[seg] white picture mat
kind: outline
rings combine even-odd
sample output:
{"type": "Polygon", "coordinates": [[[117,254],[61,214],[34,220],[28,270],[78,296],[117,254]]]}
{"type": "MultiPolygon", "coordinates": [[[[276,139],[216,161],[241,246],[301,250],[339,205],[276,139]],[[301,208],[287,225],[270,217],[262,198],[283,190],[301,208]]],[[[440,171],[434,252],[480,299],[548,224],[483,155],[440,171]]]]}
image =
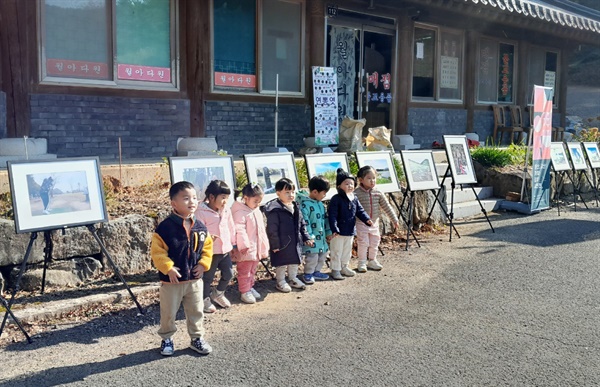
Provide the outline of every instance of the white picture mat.
{"type": "Polygon", "coordinates": [[[355,152],[359,168],[361,168],[368,165],[373,167],[377,170],[378,176],[378,181],[381,176],[392,181],[388,183],[377,183],[376,188],[382,192],[386,193],[391,192],[397,192],[401,190],[394,165],[391,152],[387,151],[375,151],[371,152],[355,152]]]}
{"type": "Polygon", "coordinates": [[[415,151],[400,151],[402,159],[409,191],[435,190],[440,188],[440,187],[432,151],[415,151]],[[419,170],[414,167],[422,166],[424,174],[419,177],[419,170]]]}
{"type": "Polygon", "coordinates": [[[582,145],[588,160],[592,168],[597,169],[595,168],[600,168],[600,150],[597,143],[593,142],[583,142],[582,145]]]}
{"type": "Polygon", "coordinates": [[[581,144],[576,142],[567,142],[567,146],[573,167],[574,170],[585,170],[589,167],[586,162],[584,153],[581,147],[581,144]]]}
{"type": "Polygon", "coordinates": [[[448,161],[455,184],[473,184],[478,183],[474,169],[472,158],[469,150],[467,138],[466,136],[456,135],[444,135],[443,137],[448,161]],[[457,152],[464,155],[464,160],[457,159],[457,152]]]}
{"type": "Polygon", "coordinates": [[[105,206],[102,180],[99,170],[99,163],[97,158],[90,158],[86,159],[71,159],[25,162],[8,162],[8,167],[15,220],[15,224],[17,233],[23,233],[44,230],[49,230],[106,222],[108,218],[105,206]],[[27,177],[29,175],[46,175],[64,174],[70,172],[85,172],[90,209],[58,213],[51,213],[43,215],[32,215],[32,210],[27,177]]]}
{"type": "Polygon", "coordinates": [[[307,169],[308,179],[310,179],[315,176],[323,175],[326,177],[330,184],[330,188],[324,200],[330,200],[332,196],[337,193],[336,182],[336,171],[338,167],[349,173],[349,166],[346,153],[327,153],[325,154],[319,154],[305,155],[305,161],[307,169]],[[323,169],[333,170],[334,174],[333,176],[327,176],[323,174],[323,169]]]}
{"type": "MultiPolygon", "coordinates": [[[[218,156],[212,157],[208,157],[173,157],[169,158],[170,175],[172,184],[181,181],[185,181],[184,174],[187,170],[192,169],[215,168],[222,168],[223,172],[223,178],[217,177],[210,179],[213,180],[218,179],[222,180],[228,185],[231,190],[231,194],[228,200],[229,207],[234,204],[235,178],[233,160],[233,156],[218,156]]],[[[198,193],[198,201],[204,201],[204,192],[206,187],[199,187],[197,181],[189,181],[196,186],[198,193]]]]}
{"type": "Polygon", "coordinates": [[[564,171],[572,169],[567,153],[562,142],[552,142],[550,146],[551,148],[551,159],[552,165],[555,171],[564,171]]]}
{"type": "Polygon", "coordinates": [[[265,184],[265,177],[257,175],[257,169],[261,170],[265,167],[272,169],[279,169],[279,167],[284,167],[287,173],[285,177],[289,178],[294,184],[297,191],[299,187],[295,165],[294,153],[289,152],[285,153],[252,154],[244,155],[244,160],[248,182],[259,184],[265,192],[261,205],[277,197],[274,187],[276,183],[281,177],[275,175],[271,180],[271,184],[268,188],[265,184]]]}

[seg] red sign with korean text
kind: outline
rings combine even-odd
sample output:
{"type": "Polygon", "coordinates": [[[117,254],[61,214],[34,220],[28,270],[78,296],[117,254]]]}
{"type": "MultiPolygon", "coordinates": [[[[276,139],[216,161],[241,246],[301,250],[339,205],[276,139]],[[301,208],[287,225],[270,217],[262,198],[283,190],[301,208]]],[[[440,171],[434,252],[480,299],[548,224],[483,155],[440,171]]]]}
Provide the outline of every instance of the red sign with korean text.
{"type": "Polygon", "coordinates": [[[81,61],[57,59],[46,59],[46,72],[48,76],[71,77],[79,78],[102,79],[108,79],[108,65],[104,63],[85,61],[81,61]]]}
{"type": "Polygon", "coordinates": [[[118,79],[127,80],[158,82],[171,82],[171,72],[170,68],[146,66],[122,64],[119,64],[117,68],[118,70],[118,79]]]}
{"type": "Polygon", "coordinates": [[[244,88],[256,88],[256,76],[251,74],[239,74],[231,73],[215,72],[215,86],[222,86],[244,88]]]}

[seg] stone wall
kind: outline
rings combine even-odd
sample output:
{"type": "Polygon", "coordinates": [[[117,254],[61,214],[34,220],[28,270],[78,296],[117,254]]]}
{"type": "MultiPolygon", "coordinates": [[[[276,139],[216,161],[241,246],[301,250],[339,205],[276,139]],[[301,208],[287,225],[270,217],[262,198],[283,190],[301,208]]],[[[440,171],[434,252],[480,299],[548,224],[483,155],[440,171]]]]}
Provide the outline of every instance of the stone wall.
{"type": "Polygon", "coordinates": [[[491,145],[495,142],[492,141],[494,122],[493,112],[490,108],[489,110],[475,110],[473,120],[473,131],[479,135],[480,144],[484,145],[487,143],[491,145]]]}
{"type": "Polygon", "coordinates": [[[190,134],[190,104],[188,100],[85,96],[79,95],[31,94],[31,137],[40,137],[48,139],[48,153],[54,153],[61,157],[99,156],[101,160],[119,160],[118,138],[121,137],[123,160],[132,159],[158,159],[175,154],[177,138],[190,134]]]}
{"type": "MultiPolygon", "coordinates": [[[[215,137],[219,148],[223,149],[236,156],[243,154],[261,153],[264,148],[274,146],[274,139],[275,105],[271,104],[219,101],[207,101],[205,104],[206,136],[215,137]]],[[[311,108],[307,105],[279,105],[278,121],[278,146],[285,147],[290,151],[299,150],[303,145],[303,137],[310,135],[312,114],[311,108]]]]}
{"type": "Polygon", "coordinates": [[[415,143],[420,144],[422,148],[430,148],[432,143],[435,141],[442,143],[444,134],[453,135],[461,135],[466,132],[467,124],[467,112],[463,109],[415,108],[410,108],[408,116],[408,131],[414,137],[415,143]]]}

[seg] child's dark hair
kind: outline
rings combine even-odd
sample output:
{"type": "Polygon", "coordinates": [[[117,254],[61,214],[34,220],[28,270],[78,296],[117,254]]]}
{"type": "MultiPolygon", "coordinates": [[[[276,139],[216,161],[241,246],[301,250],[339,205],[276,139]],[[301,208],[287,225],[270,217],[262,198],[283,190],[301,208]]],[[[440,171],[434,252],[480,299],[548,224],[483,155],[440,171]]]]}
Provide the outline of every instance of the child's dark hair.
{"type": "Polygon", "coordinates": [[[368,165],[366,166],[361,167],[357,173],[357,178],[364,178],[369,172],[373,172],[376,176],[377,174],[377,172],[375,168],[371,166],[368,165]]]}
{"type": "Polygon", "coordinates": [[[210,195],[212,195],[216,197],[219,195],[224,194],[229,195],[231,194],[231,190],[225,182],[220,180],[212,180],[206,188],[205,191],[205,199],[209,199],[210,195]]]}
{"type": "Polygon", "coordinates": [[[283,179],[278,180],[275,185],[275,191],[282,191],[287,189],[288,190],[295,190],[295,186],[293,182],[290,179],[286,178],[281,178],[283,179]]]}
{"type": "Polygon", "coordinates": [[[176,195],[180,192],[186,189],[191,189],[195,190],[195,188],[193,184],[187,181],[181,181],[172,185],[169,190],[169,196],[172,201],[176,195]]]}
{"type": "Polygon", "coordinates": [[[319,192],[327,191],[330,189],[330,185],[329,181],[325,178],[323,176],[319,175],[320,176],[315,176],[311,178],[308,184],[308,187],[310,191],[316,190],[319,192]]]}
{"type": "Polygon", "coordinates": [[[234,199],[238,198],[240,194],[247,197],[251,198],[256,196],[260,196],[264,195],[264,192],[261,186],[257,184],[248,183],[240,190],[236,190],[235,193],[234,199]]]}

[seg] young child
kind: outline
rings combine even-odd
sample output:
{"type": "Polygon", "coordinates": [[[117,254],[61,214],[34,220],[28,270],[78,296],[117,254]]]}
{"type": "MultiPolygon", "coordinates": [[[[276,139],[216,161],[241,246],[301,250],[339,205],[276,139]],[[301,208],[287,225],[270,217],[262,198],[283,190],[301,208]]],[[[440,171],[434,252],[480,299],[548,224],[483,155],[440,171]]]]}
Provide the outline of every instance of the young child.
{"type": "Polygon", "coordinates": [[[296,199],[306,224],[307,233],[314,242],[314,246],[304,246],[303,251],[305,255],[304,273],[303,280],[306,284],[314,284],[316,280],[329,280],[329,275],[321,272],[326,259],[329,249],[326,239],[332,234],[329,225],[325,208],[322,202],[330,188],[329,182],[322,176],[314,176],[309,182],[309,191],[308,195],[305,191],[300,191],[296,199]]]}
{"type": "Polygon", "coordinates": [[[204,341],[203,315],[202,304],[203,295],[202,278],[203,272],[210,267],[212,258],[212,240],[207,229],[202,223],[195,220],[194,215],[198,203],[194,186],[190,182],[183,181],[175,184],[170,188],[169,193],[173,210],[172,214],[158,225],[152,238],[151,249],[152,260],[159,272],[161,286],[159,291],[160,301],[160,327],[157,333],[162,337],[161,348],[161,355],[170,356],[175,352],[172,337],[176,330],[175,320],[178,309],[183,302],[188,332],[191,339],[190,348],[203,355],[213,352],[211,346],[204,341]]]}
{"type": "Polygon", "coordinates": [[[205,200],[198,208],[195,213],[196,218],[206,226],[213,240],[213,255],[210,269],[204,272],[203,276],[204,296],[204,313],[214,313],[216,309],[211,300],[223,308],[228,308],[232,305],[225,295],[225,291],[233,276],[232,261],[230,253],[235,243],[235,228],[230,210],[226,205],[231,192],[226,183],[220,180],[212,180],[205,190],[205,200]],[[211,287],[217,268],[222,273],[216,288],[211,293],[211,287]]]}
{"type": "Polygon", "coordinates": [[[295,186],[289,178],[281,178],[275,185],[276,194],[278,198],[269,202],[264,206],[267,217],[267,233],[271,250],[271,263],[276,269],[276,288],[280,291],[286,293],[291,292],[291,287],[302,290],[306,288],[304,283],[297,277],[298,267],[301,262],[302,248],[302,243],[309,246],[315,245],[307,233],[304,220],[295,201],[295,186]],[[285,280],[286,268],[289,276],[289,285],[285,280]]]}
{"type": "Polygon", "coordinates": [[[358,261],[357,271],[363,273],[369,269],[378,271],[383,268],[376,258],[379,245],[381,238],[379,228],[379,219],[382,208],[392,222],[395,229],[399,228],[399,223],[398,218],[383,193],[376,188],[377,174],[376,170],[370,166],[364,166],[358,171],[357,176],[359,185],[354,192],[359,201],[373,222],[373,226],[368,226],[362,223],[357,223],[357,247],[358,261]]]}
{"type": "Polygon", "coordinates": [[[348,267],[352,252],[353,237],[356,233],[356,228],[355,226],[357,217],[368,226],[374,225],[354,194],[355,178],[339,167],[337,171],[336,184],[338,193],[332,197],[328,209],[329,215],[328,217],[332,234],[330,241],[330,245],[331,277],[336,280],[343,280],[345,276],[350,277],[355,275],[355,272],[348,267]]]}
{"type": "Polygon", "coordinates": [[[236,193],[236,197],[240,192],[242,197],[242,201],[235,201],[232,207],[232,214],[236,230],[236,247],[233,251],[233,258],[237,265],[237,273],[238,284],[242,302],[250,304],[254,304],[257,300],[261,298],[261,294],[254,289],[255,276],[259,260],[269,256],[269,244],[263,215],[259,208],[261,202],[264,195],[262,188],[256,184],[247,184],[241,191],[236,193]]]}

